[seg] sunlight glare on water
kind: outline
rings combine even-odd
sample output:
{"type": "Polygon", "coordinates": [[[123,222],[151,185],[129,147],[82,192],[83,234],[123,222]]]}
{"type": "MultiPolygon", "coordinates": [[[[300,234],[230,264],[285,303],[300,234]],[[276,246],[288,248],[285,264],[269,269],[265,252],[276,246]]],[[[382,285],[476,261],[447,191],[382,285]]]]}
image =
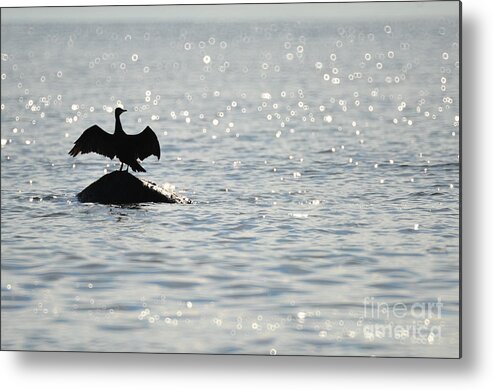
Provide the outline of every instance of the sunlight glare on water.
{"type": "Polygon", "coordinates": [[[2,20],[1,210],[2,250],[2,348],[13,349],[338,355],[456,356],[458,348],[459,210],[459,78],[458,21],[451,18],[430,18],[425,20],[315,21],[284,22],[112,24],[96,23],[11,23],[2,20]],[[105,173],[119,168],[119,162],[94,154],[71,158],[67,153],[83,130],[96,123],[109,132],[114,132],[114,109],[120,105],[129,111],[121,116],[124,129],[133,135],[150,125],[158,136],[163,150],[160,162],[151,157],[142,162],[148,173],[138,175],[175,189],[195,202],[191,205],[145,204],[125,207],[78,203],[74,195],[105,173]],[[367,296],[389,304],[437,301],[444,305],[440,321],[433,317],[429,326],[440,323],[441,335],[431,330],[423,337],[384,337],[368,329],[373,322],[385,323],[386,318],[367,318],[364,303],[367,296]]]}

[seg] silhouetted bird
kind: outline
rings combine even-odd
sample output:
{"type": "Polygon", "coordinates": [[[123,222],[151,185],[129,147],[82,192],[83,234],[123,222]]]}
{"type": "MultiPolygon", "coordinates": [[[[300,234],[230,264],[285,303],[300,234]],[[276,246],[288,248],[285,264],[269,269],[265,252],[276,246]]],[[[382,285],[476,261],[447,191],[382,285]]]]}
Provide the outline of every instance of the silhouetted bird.
{"type": "Polygon", "coordinates": [[[156,155],[160,160],[160,145],[157,137],[153,130],[148,126],[140,133],[136,135],[129,135],[124,132],[120,120],[120,115],[127,110],[119,108],[115,108],[115,117],[116,121],[114,134],[108,133],[97,125],[94,125],[84,131],[80,137],[75,141],[75,145],[68,153],[74,157],[81,153],[83,154],[93,152],[106,156],[112,159],[116,156],[121,161],[120,172],[123,168],[123,164],[127,164],[127,172],[129,165],[133,171],[146,172],[144,168],[139,164],[138,159],[143,160],[151,155],[156,155]]]}

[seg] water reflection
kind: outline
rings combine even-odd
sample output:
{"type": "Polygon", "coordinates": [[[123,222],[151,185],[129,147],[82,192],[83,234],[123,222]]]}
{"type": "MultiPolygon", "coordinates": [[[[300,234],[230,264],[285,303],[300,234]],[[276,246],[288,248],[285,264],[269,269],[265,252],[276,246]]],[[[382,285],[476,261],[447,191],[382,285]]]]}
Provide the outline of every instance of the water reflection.
{"type": "MultiPolygon", "coordinates": [[[[105,24],[2,24],[2,348],[224,353],[452,356],[458,352],[459,161],[458,26],[455,19],[432,20],[390,24],[386,21],[334,23],[217,24],[105,24]],[[81,130],[94,123],[111,129],[113,108],[123,104],[130,109],[124,121],[131,128],[152,121],[164,152],[160,163],[146,160],[147,178],[159,184],[173,183],[178,191],[197,202],[191,206],[144,204],[119,206],[78,203],[74,195],[105,173],[119,168],[119,163],[85,155],[74,164],[65,153],[81,130]],[[424,338],[380,336],[376,325],[388,325],[388,319],[365,317],[364,297],[373,297],[390,305],[443,300],[441,340],[435,333],[424,338]]],[[[407,326],[410,319],[394,319],[395,324],[407,326]]]]}

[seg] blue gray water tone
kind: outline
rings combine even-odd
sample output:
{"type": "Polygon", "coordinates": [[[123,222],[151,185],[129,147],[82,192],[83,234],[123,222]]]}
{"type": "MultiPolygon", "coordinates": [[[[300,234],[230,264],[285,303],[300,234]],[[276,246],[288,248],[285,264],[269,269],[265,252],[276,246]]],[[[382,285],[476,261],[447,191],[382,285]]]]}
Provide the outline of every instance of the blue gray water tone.
{"type": "Polygon", "coordinates": [[[220,23],[25,23],[2,20],[1,51],[1,346],[5,349],[331,355],[422,356],[458,356],[459,336],[459,18],[339,20],[220,23]],[[83,130],[96,123],[111,133],[114,128],[114,107],[129,109],[121,118],[126,132],[134,134],[151,125],[161,141],[162,159],[147,158],[141,177],[172,188],[195,201],[192,205],[147,204],[118,206],[79,203],[74,195],[106,173],[119,168],[119,163],[94,154],[71,158],[67,153],[83,130]]]}

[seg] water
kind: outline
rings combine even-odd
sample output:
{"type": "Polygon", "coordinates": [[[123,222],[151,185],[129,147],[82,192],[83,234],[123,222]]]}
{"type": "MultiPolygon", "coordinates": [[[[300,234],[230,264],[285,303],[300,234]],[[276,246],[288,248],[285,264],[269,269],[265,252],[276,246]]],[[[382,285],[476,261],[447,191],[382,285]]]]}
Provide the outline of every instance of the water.
{"type": "Polygon", "coordinates": [[[396,356],[457,356],[459,339],[459,117],[458,18],[408,19],[401,20],[268,22],[216,23],[12,23],[2,20],[1,195],[2,315],[2,349],[396,356]],[[150,124],[163,146],[161,162],[152,157],[142,163],[148,172],[140,176],[161,184],[170,183],[195,202],[191,205],[144,204],[125,207],[78,203],[74,195],[101,176],[119,167],[119,163],[94,154],[72,158],[66,153],[83,130],[95,123],[113,132],[115,107],[121,104],[129,111],[121,116],[125,130],[134,134],[150,124]]]}

